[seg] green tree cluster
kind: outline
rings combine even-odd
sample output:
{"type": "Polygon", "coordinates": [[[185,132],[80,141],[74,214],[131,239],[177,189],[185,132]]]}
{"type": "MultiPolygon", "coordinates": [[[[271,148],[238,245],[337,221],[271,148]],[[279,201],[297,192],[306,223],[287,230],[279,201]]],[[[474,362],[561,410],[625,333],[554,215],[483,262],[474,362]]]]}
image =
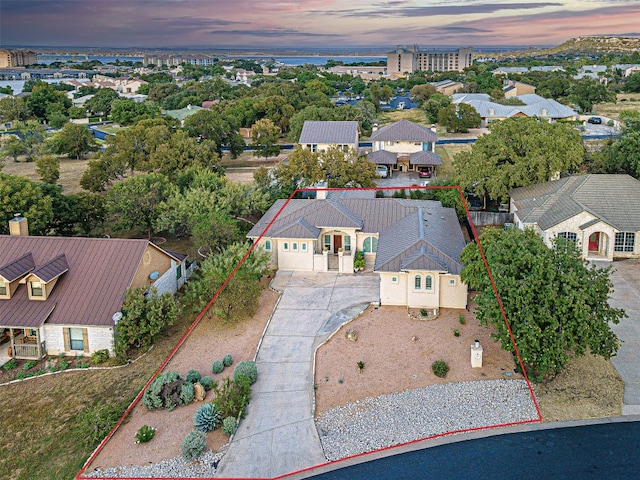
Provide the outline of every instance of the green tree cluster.
{"type": "MultiPolygon", "coordinates": [[[[562,371],[571,357],[584,355],[588,351],[607,360],[617,352],[619,341],[609,325],[618,323],[625,315],[623,310],[610,307],[608,300],[613,288],[610,279],[611,268],[601,269],[584,263],[574,242],[560,238],[555,239],[550,249],[533,230],[508,229],[488,229],[479,239],[523,363],[531,379],[538,380],[547,379],[562,371]]],[[[462,280],[478,293],[476,314],[482,325],[492,325],[497,333],[493,335],[507,352],[516,352],[477,244],[471,243],[463,250],[461,257],[464,267],[461,273],[462,280]]]]}

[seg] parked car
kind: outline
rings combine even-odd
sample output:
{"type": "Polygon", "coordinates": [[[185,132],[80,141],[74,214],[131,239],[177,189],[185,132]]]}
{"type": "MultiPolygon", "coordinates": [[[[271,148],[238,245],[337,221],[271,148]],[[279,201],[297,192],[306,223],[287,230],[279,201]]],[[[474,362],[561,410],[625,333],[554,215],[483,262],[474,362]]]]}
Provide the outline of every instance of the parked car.
{"type": "Polygon", "coordinates": [[[483,209],[483,204],[481,200],[476,198],[467,198],[467,203],[469,210],[474,211],[478,211],[483,209]]]}
{"type": "Polygon", "coordinates": [[[422,169],[420,170],[419,171],[419,177],[422,178],[430,178],[432,177],[432,173],[430,170],[426,169],[422,169]]]}
{"type": "Polygon", "coordinates": [[[388,167],[384,165],[377,165],[376,168],[376,172],[380,178],[387,178],[388,176],[388,167]]]}
{"type": "Polygon", "coordinates": [[[593,116],[595,117],[590,117],[587,121],[588,123],[593,124],[602,124],[602,119],[599,117],[597,117],[593,116]]]}

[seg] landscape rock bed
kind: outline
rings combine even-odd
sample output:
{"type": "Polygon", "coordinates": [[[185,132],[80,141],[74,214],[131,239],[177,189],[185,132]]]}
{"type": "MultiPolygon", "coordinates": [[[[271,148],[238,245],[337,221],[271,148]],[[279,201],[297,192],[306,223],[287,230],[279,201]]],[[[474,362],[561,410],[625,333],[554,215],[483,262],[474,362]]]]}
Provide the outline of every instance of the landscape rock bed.
{"type": "Polygon", "coordinates": [[[408,442],[446,432],[537,419],[538,415],[524,380],[488,380],[435,385],[423,388],[369,398],[333,408],[317,417],[316,424],[327,461],[331,461],[362,453],[408,442]]]}

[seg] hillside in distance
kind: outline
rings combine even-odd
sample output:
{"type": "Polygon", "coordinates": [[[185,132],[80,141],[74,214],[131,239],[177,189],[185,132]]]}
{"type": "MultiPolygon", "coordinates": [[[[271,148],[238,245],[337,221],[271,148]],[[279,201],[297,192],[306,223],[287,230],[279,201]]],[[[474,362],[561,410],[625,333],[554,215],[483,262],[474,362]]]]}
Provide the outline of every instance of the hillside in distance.
{"type": "Polygon", "coordinates": [[[640,50],[640,37],[606,36],[584,36],[570,39],[558,46],[549,48],[533,48],[522,51],[505,53],[494,55],[497,59],[509,57],[527,57],[551,55],[594,55],[599,56],[607,54],[630,54],[640,50]]]}

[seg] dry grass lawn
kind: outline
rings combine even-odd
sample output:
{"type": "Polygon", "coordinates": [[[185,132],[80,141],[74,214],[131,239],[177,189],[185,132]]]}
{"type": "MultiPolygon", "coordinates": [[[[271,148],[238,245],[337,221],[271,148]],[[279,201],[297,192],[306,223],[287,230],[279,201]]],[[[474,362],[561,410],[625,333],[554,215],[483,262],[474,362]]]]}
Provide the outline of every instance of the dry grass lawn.
{"type": "Polygon", "coordinates": [[[640,111],[640,93],[636,93],[634,94],[617,94],[617,103],[607,103],[594,105],[593,110],[596,114],[612,119],[619,120],[619,115],[622,110],[631,110],[640,111]]]}
{"type": "MultiPolygon", "coordinates": [[[[86,169],[90,158],[78,160],[68,158],[65,156],[60,156],[60,177],[57,184],[62,186],[62,192],[66,195],[74,194],[83,191],[79,183],[82,175],[86,169]]],[[[20,162],[14,162],[10,159],[6,159],[1,173],[22,176],[34,181],[39,181],[40,177],[36,172],[36,166],[35,162],[27,162],[19,158],[20,162]]]]}

